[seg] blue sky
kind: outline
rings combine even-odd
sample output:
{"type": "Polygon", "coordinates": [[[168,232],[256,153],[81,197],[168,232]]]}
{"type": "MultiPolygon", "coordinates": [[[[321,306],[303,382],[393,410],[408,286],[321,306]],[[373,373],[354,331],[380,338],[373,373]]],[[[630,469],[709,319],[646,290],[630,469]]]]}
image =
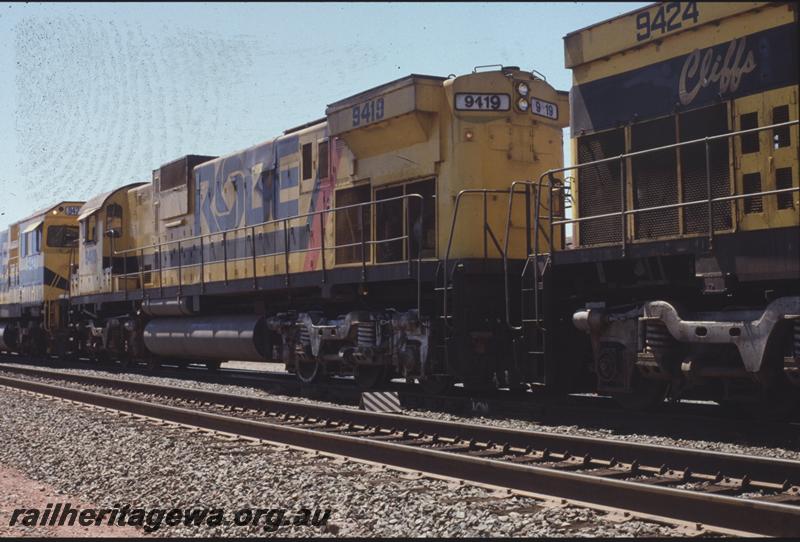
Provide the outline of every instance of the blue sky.
{"type": "Polygon", "coordinates": [[[441,75],[469,73],[476,65],[500,63],[539,70],[557,89],[569,89],[571,73],[563,67],[563,36],[571,31],[639,7],[647,3],[284,3],[238,4],[191,3],[173,4],[32,4],[0,4],[0,229],[43,206],[65,199],[83,199],[129,182],[148,180],[154,167],[185,154],[222,155],[270,138],[285,129],[323,116],[326,104],[410,73],[441,75]]]}

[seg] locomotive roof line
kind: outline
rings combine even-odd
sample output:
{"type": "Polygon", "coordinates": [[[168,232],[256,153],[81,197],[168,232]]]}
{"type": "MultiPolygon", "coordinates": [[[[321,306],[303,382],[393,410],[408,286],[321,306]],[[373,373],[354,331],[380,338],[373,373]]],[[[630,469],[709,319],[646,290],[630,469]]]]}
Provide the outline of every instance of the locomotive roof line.
{"type": "MultiPolygon", "coordinates": [[[[170,161],[163,163],[153,171],[157,171],[161,168],[166,167],[181,161],[186,160],[201,159],[205,159],[205,161],[210,161],[217,158],[217,156],[206,155],[192,154],[188,154],[186,155],[182,155],[179,157],[170,161]]],[[[205,162],[201,162],[199,165],[205,162]]]]}
{"type": "Polygon", "coordinates": [[[150,181],[142,181],[121,186],[91,198],[85,203],[84,203],[79,212],[78,219],[80,221],[84,219],[102,207],[109,198],[121,190],[125,190],[130,188],[147,184],[150,181]]]}
{"type": "Polygon", "coordinates": [[[3,230],[7,230],[16,225],[20,225],[31,220],[42,217],[61,206],[68,205],[84,205],[85,201],[69,200],[64,200],[40,209],[21,219],[12,223],[6,228],[3,230]]]}
{"type": "Polygon", "coordinates": [[[326,115],[330,115],[331,111],[341,109],[359,102],[368,96],[378,91],[387,92],[396,88],[403,87],[417,80],[427,80],[437,82],[442,82],[448,79],[445,77],[420,74],[410,74],[410,75],[385,83],[381,84],[338,101],[328,104],[326,111],[326,115]]]}
{"type": "Polygon", "coordinates": [[[327,117],[323,117],[288,129],[283,131],[283,135],[288,135],[293,133],[298,132],[304,129],[316,126],[327,122],[327,117]]]}
{"type": "MultiPolygon", "coordinates": [[[[659,43],[661,39],[705,26],[712,23],[717,23],[721,20],[766,7],[774,3],[766,2],[736,2],[720,3],[712,2],[700,3],[704,17],[695,24],[679,25],[675,29],[667,31],[662,34],[641,39],[637,37],[637,16],[663,4],[658,2],[622,14],[569,33],[564,36],[565,67],[569,69],[633,49],[637,49],[655,43],[659,43]]],[[[684,3],[680,3],[678,14],[685,10],[684,3]]]]}

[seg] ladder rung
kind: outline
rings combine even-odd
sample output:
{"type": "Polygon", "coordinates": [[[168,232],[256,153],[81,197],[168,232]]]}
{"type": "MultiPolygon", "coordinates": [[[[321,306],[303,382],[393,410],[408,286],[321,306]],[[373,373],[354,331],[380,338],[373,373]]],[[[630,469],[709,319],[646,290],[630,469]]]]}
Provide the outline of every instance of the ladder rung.
{"type": "Polygon", "coordinates": [[[522,322],[527,323],[532,323],[541,322],[544,320],[542,319],[522,319],[522,322]]]}
{"type": "Polygon", "coordinates": [[[443,287],[438,287],[434,288],[434,291],[440,291],[449,290],[453,290],[453,286],[449,286],[445,288],[443,287]]]}

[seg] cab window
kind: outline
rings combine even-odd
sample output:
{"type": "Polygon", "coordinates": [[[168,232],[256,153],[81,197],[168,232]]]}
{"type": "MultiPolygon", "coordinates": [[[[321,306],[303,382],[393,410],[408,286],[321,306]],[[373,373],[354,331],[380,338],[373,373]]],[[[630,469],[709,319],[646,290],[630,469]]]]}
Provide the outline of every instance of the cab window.
{"type": "Polygon", "coordinates": [[[84,242],[88,243],[92,243],[96,242],[97,236],[97,214],[91,214],[88,218],[81,222],[81,226],[83,229],[83,238],[84,242]]]}
{"type": "MultiPolygon", "coordinates": [[[[336,249],[336,263],[341,264],[357,262],[362,261],[362,244],[371,240],[371,214],[369,205],[363,205],[336,211],[335,216],[336,223],[335,232],[336,249]]],[[[336,191],[336,207],[344,207],[370,201],[371,189],[369,184],[357,187],[336,191]]],[[[370,244],[367,243],[364,258],[369,260],[370,244]]]]}
{"type": "Polygon", "coordinates": [[[399,261],[409,258],[413,259],[418,257],[427,258],[435,255],[436,218],[435,179],[427,179],[402,185],[377,189],[375,193],[375,206],[376,254],[377,263],[399,261]],[[422,197],[401,197],[416,194],[422,197]]]}
{"type": "Polygon", "coordinates": [[[116,231],[118,236],[122,235],[123,210],[121,205],[115,203],[109,205],[107,208],[107,229],[111,230],[112,229],[116,231]]]}
{"type": "Polygon", "coordinates": [[[41,252],[42,225],[32,231],[22,234],[20,239],[21,249],[21,254],[23,257],[37,254],[41,252]]]}
{"type": "Polygon", "coordinates": [[[58,225],[48,226],[46,240],[47,246],[53,248],[71,248],[77,246],[79,236],[78,227],[74,226],[58,225]]]}

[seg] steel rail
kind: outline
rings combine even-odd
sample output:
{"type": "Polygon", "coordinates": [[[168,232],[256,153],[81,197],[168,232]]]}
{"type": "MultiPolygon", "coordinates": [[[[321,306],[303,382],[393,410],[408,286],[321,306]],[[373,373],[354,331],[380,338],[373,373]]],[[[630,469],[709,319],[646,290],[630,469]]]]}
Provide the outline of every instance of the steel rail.
{"type": "MultiPolygon", "coordinates": [[[[785,194],[800,191],[800,187],[796,187],[714,197],[710,188],[710,143],[725,140],[732,141],[734,137],[780,128],[794,126],[800,124],[800,119],[785,122],[725,133],[617,155],[587,162],[549,169],[541,173],[535,183],[531,181],[514,181],[509,188],[510,193],[518,183],[535,188],[533,235],[535,245],[533,254],[527,256],[535,258],[534,277],[538,280],[538,261],[541,256],[549,256],[569,249],[553,247],[556,226],[587,222],[617,217],[621,220],[621,240],[608,243],[580,245],[571,250],[578,250],[601,246],[620,246],[624,258],[628,244],[643,245],[654,242],[654,239],[628,239],[627,217],[646,212],[681,208],[704,204],[708,204],[708,227],[706,232],[685,233],[677,237],[684,238],[697,238],[707,235],[709,242],[709,247],[713,247],[713,241],[716,231],[730,231],[719,228],[715,229],[713,223],[714,204],[767,196],[785,194]],[[636,157],[701,144],[705,144],[706,188],[706,199],[657,206],[626,209],[626,193],[625,162],[636,157]],[[568,219],[564,216],[558,221],[553,215],[553,183],[555,174],[576,171],[613,162],[620,162],[621,207],[619,211],[568,219]],[[542,253],[539,250],[540,221],[546,220],[549,228],[549,251],[542,253]],[[541,216],[542,191],[545,178],[550,186],[548,216],[541,216]]],[[[506,323],[510,330],[519,331],[523,330],[523,323],[516,325],[510,319],[510,296],[508,292],[508,253],[503,253],[506,317],[506,323]]],[[[538,308],[539,298],[538,284],[534,283],[534,301],[538,308]]],[[[507,231],[511,220],[511,207],[509,206],[507,221],[507,231]]],[[[537,311],[535,320],[541,319],[537,311]]]]}
{"type": "Polygon", "coordinates": [[[641,513],[664,516],[682,521],[691,521],[721,528],[775,536],[800,536],[800,507],[649,485],[472,456],[459,455],[434,449],[414,447],[400,443],[381,441],[217,414],[16,379],[0,377],[0,385],[195,427],[306,448],[423,472],[519,490],[625,509],[641,513]]]}
{"type": "MultiPolygon", "coordinates": [[[[684,403],[679,405],[665,405],[662,410],[651,412],[634,412],[622,410],[608,397],[571,396],[559,399],[545,397],[532,392],[500,390],[476,395],[462,388],[455,387],[440,395],[426,394],[410,384],[393,383],[382,390],[398,392],[403,407],[412,410],[439,411],[469,417],[479,412],[483,415],[529,421],[536,425],[569,425],[582,424],[588,427],[641,434],[662,435],[688,439],[713,439],[725,442],[738,442],[743,434],[748,436],[752,445],[793,447],[800,437],[800,423],[796,421],[770,421],[735,417],[718,405],[684,403]]],[[[122,375],[129,374],[259,389],[271,394],[314,398],[340,405],[359,405],[362,391],[350,380],[338,379],[322,384],[304,384],[291,373],[225,368],[211,372],[203,368],[173,369],[165,366],[155,374],[141,367],[104,366],[83,362],[47,365],[43,368],[9,366],[4,363],[24,363],[14,356],[0,355],[0,371],[47,378],[80,379],[83,375],[59,372],[63,369],[90,370],[122,375]]]]}
{"type": "MultiPolygon", "coordinates": [[[[91,376],[47,372],[19,371],[25,374],[119,389],[134,392],[223,405],[248,410],[285,413],[294,416],[331,419],[368,426],[387,427],[402,427],[414,432],[451,438],[473,439],[479,442],[506,443],[511,446],[536,448],[569,453],[574,456],[584,456],[614,458],[621,462],[660,466],[665,465],[671,469],[698,472],[721,473],[726,476],[736,478],[747,478],[778,484],[788,482],[793,485],[800,484],[800,462],[782,459],[640,443],[617,440],[534,431],[528,431],[491,426],[438,420],[420,417],[358,410],[347,408],[241,395],[91,376]]],[[[7,371],[19,370],[10,366],[7,371]]]]}

